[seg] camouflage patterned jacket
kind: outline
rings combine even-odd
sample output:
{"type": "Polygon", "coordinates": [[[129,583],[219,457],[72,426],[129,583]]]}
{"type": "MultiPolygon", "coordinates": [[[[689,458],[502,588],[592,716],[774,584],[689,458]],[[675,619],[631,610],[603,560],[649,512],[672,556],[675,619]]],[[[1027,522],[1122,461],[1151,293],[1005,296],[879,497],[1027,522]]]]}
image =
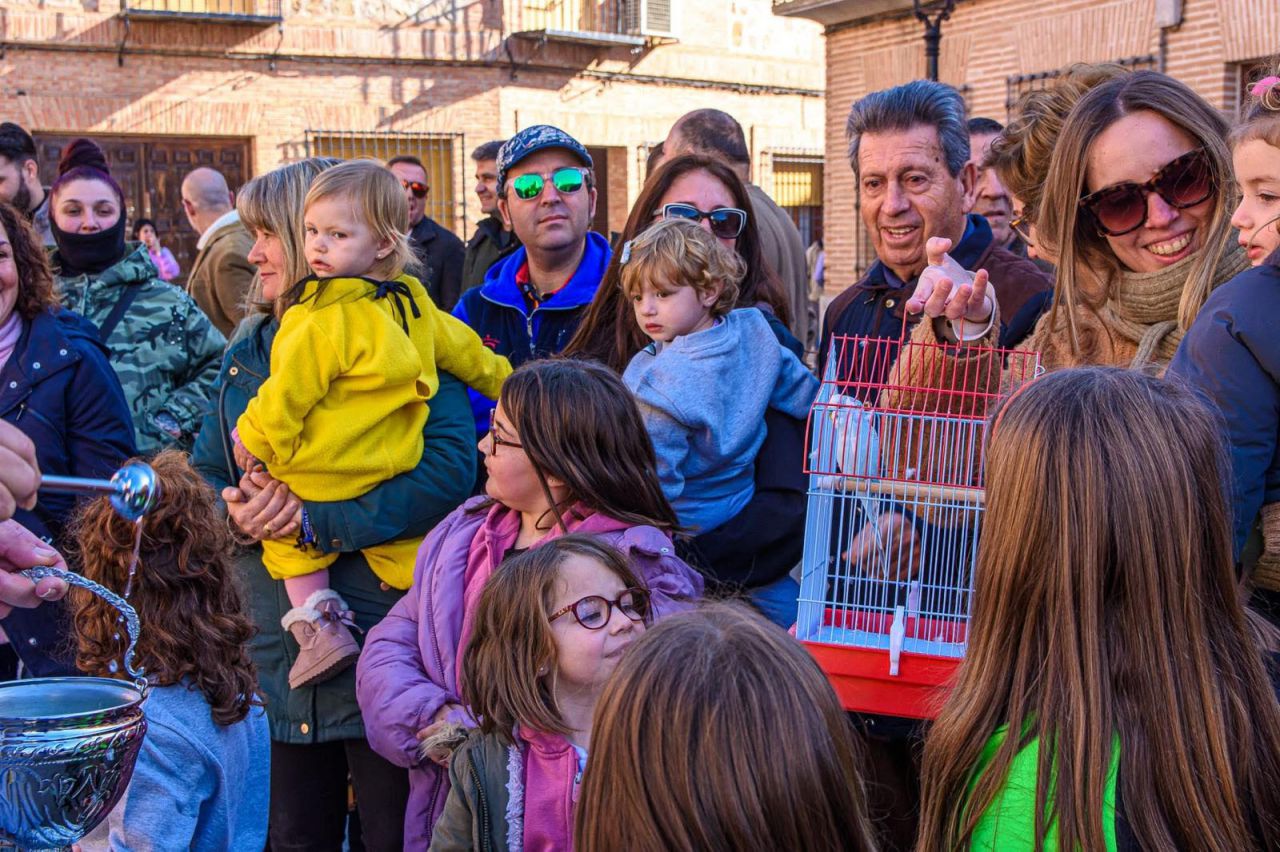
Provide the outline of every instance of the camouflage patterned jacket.
{"type": "MultiPolygon", "coordinates": [[[[131,242],[126,257],[97,276],[56,277],[62,305],[80,313],[101,328],[127,287],[141,288],[105,343],[131,409],[139,453],[148,454],[170,445],[189,450],[203,415],[210,407],[226,340],[186,292],[160,279],[144,245],[131,242]],[[165,429],[176,424],[182,435],[176,436],[165,429]]],[[[56,270],[60,265],[56,250],[51,259],[56,270]]]]}

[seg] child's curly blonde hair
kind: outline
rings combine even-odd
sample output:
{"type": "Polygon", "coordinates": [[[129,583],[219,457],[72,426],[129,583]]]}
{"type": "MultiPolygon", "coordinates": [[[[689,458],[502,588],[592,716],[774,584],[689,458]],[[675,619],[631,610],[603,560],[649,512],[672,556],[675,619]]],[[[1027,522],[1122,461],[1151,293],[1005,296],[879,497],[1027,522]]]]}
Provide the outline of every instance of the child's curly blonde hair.
{"type": "Polygon", "coordinates": [[[720,317],[731,311],[737,302],[740,284],[746,273],[745,263],[735,251],[727,248],[716,238],[693,221],[682,219],[663,219],[645,230],[626,245],[621,268],[621,289],[628,298],[638,295],[646,282],[660,291],[667,292],[682,286],[692,286],[701,297],[718,291],[718,296],[710,308],[711,317],[720,317]]]}

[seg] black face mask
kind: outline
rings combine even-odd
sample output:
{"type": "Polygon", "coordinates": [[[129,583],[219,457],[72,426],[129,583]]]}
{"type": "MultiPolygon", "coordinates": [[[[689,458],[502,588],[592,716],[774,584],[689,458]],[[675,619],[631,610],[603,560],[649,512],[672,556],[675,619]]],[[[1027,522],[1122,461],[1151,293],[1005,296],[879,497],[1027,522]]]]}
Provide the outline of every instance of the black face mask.
{"type": "Polygon", "coordinates": [[[82,274],[97,275],[123,259],[125,254],[125,216],[122,212],[117,222],[109,228],[93,233],[71,233],[61,230],[51,215],[50,224],[61,262],[60,275],[73,276],[82,274]]]}

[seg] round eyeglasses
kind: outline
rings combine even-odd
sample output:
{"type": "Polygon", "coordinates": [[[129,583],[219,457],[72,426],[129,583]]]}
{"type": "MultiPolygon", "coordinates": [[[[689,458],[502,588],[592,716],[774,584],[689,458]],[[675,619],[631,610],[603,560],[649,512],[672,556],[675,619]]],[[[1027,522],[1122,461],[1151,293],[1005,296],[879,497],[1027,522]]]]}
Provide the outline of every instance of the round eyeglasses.
{"type": "Polygon", "coordinates": [[[549,621],[553,621],[571,612],[576,620],[582,627],[591,630],[603,629],[610,621],[614,606],[631,621],[640,622],[647,618],[649,606],[649,596],[647,592],[637,589],[627,589],[622,592],[616,600],[610,600],[602,596],[594,595],[585,597],[549,615],[549,621]]]}

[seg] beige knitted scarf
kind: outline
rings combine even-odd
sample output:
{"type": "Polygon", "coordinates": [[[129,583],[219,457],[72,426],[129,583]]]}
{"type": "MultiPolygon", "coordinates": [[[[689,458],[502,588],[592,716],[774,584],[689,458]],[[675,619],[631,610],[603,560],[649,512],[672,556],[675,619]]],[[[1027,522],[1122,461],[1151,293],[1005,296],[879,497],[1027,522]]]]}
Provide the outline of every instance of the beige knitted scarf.
{"type": "MultiPolygon", "coordinates": [[[[1116,278],[1112,296],[1099,312],[1100,319],[1111,329],[1137,345],[1137,352],[1130,366],[1139,367],[1153,363],[1169,363],[1183,336],[1184,330],[1178,327],[1178,308],[1187,277],[1197,257],[1191,256],[1159,271],[1147,273],[1123,272],[1116,278]]],[[[1219,259],[1213,278],[1215,288],[1247,268],[1249,264],[1247,253],[1238,245],[1233,244],[1219,259]]]]}

